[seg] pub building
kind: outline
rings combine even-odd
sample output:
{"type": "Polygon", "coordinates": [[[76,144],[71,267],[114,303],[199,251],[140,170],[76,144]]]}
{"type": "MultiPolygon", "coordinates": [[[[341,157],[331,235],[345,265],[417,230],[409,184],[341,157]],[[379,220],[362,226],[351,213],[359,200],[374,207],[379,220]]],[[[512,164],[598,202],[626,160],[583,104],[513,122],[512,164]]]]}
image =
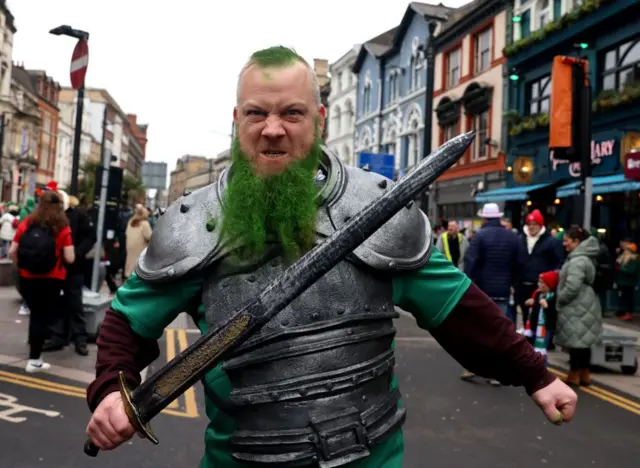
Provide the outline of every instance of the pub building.
{"type": "MultiPolygon", "coordinates": [[[[481,193],[476,196],[477,203],[499,202],[516,227],[521,228],[526,214],[536,207],[542,211],[549,227],[567,227],[572,224],[581,224],[583,205],[578,195],[581,189],[580,164],[567,162],[555,157],[549,149],[549,116],[551,93],[551,71],[554,57],[560,55],[583,58],[589,61],[588,75],[592,89],[591,156],[593,183],[593,201],[592,222],[610,246],[615,247],[622,238],[630,237],[636,242],[640,242],[640,182],[625,174],[628,155],[640,149],[640,31],[637,20],[640,16],[640,3],[636,0],[591,0],[580,2],[571,1],[515,0],[509,13],[511,20],[507,33],[504,123],[507,139],[506,188],[481,193]]],[[[631,166],[640,157],[630,156],[631,166]]]]}

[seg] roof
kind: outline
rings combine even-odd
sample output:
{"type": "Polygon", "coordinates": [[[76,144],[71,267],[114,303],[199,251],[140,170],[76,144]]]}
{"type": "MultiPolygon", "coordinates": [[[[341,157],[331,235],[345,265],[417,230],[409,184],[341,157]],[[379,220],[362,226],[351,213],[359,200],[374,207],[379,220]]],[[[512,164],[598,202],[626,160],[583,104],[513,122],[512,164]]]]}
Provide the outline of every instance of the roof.
{"type": "Polygon", "coordinates": [[[35,88],[32,78],[26,69],[16,64],[14,64],[12,68],[12,78],[15,80],[30,93],[37,97],[38,94],[35,88]]]}
{"type": "Polygon", "coordinates": [[[437,5],[424,3],[412,2],[409,5],[393,38],[392,46],[385,52],[388,56],[398,51],[402,45],[407,31],[415,14],[419,15],[429,22],[434,21],[441,23],[446,22],[455,9],[445,6],[441,3],[437,5]]]}
{"type": "Polygon", "coordinates": [[[359,73],[361,67],[367,54],[371,54],[375,57],[380,57],[391,48],[396,31],[399,27],[395,27],[367,41],[361,46],[354,64],[351,70],[355,73],[359,73]]]}
{"type": "Polygon", "coordinates": [[[465,35],[480,24],[486,19],[494,16],[500,11],[504,10],[506,6],[503,0],[473,0],[452,12],[446,22],[443,23],[435,39],[436,48],[444,45],[453,40],[465,35]]]}

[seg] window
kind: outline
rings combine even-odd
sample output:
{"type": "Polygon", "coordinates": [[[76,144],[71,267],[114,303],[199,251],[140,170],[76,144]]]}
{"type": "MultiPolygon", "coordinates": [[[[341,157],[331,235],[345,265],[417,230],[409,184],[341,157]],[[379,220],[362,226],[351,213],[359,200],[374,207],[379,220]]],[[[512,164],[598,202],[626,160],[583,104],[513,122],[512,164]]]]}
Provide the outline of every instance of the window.
{"type": "Polygon", "coordinates": [[[456,86],[460,81],[461,57],[461,48],[454,49],[456,50],[450,52],[447,56],[447,86],[450,87],[456,86]]]}
{"type": "Polygon", "coordinates": [[[525,38],[531,35],[531,19],[530,10],[525,10],[521,15],[520,29],[521,33],[521,38],[525,38]]]}
{"type": "Polygon", "coordinates": [[[407,162],[406,167],[410,168],[417,164],[419,160],[419,121],[415,118],[410,120],[409,130],[410,134],[407,136],[408,142],[407,162]]]}
{"type": "Polygon", "coordinates": [[[546,76],[538,80],[529,84],[528,91],[529,115],[534,115],[544,113],[548,113],[550,108],[550,80],[551,82],[550,76],[546,76]]]}
{"type": "Polygon", "coordinates": [[[363,114],[367,114],[371,112],[371,84],[367,83],[364,87],[363,94],[364,94],[363,99],[363,114]]]}
{"type": "Polygon", "coordinates": [[[399,72],[395,70],[390,72],[389,81],[389,102],[393,102],[399,98],[400,76],[399,72]]]}
{"type": "MultiPolygon", "coordinates": [[[[440,143],[443,144],[450,140],[459,134],[459,126],[458,122],[457,122],[450,125],[444,126],[442,130],[443,130],[443,141],[440,143]]],[[[463,163],[463,158],[461,158],[457,161],[451,166],[455,166],[459,163],[463,163]]]]}
{"type": "Polygon", "coordinates": [[[630,84],[640,82],[640,39],[636,39],[622,44],[606,52],[604,62],[602,77],[602,90],[615,90],[620,91],[630,84]]]}
{"type": "Polygon", "coordinates": [[[562,15],[562,6],[563,0],[554,0],[553,7],[553,19],[556,20],[560,19],[562,15]]]}
{"type": "Polygon", "coordinates": [[[476,132],[476,137],[473,143],[472,161],[481,161],[486,160],[488,155],[487,146],[485,142],[489,135],[489,116],[488,111],[485,111],[473,118],[473,127],[476,132]]]}
{"type": "Polygon", "coordinates": [[[550,0],[540,0],[538,3],[537,20],[538,18],[538,28],[542,28],[546,26],[551,20],[550,0]]]}
{"type": "Polygon", "coordinates": [[[475,62],[475,72],[478,73],[488,69],[490,67],[491,59],[491,41],[492,29],[490,28],[476,35],[475,40],[475,54],[474,58],[475,62]]]}

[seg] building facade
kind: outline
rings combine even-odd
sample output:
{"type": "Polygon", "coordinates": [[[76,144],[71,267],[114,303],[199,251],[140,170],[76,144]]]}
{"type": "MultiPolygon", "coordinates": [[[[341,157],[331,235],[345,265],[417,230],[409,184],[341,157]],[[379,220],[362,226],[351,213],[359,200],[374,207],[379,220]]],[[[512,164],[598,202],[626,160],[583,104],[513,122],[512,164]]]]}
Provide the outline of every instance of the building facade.
{"type": "Polygon", "coordinates": [[[23,67],[14,63],[11,68],[12,76],[10,101],[12,109],[10,114],[6,115],[4,119],[5,131],[5,144],[2,163],[3,170],[8,172],[8,184],[5,183],[3,199],[21,203],[35,194],[38,163],[38,150],[41,132],[41,114],[39,104],[39,98],[29,74],[23,67]]]}
{"type": "Polygon", "coordinates": [[[182,196],[186,186],[187,180],[195,174],[204,166],[208,164],[208,160],[205,156],[184,155],[176,162],[176,169],[170,173],[170,182],[167,202],[169,205],[182,196]]]}
{"type": "Polygon", "coordinates": [[[355,165],[354,141],[355,131],[355,109],[358,78],[352,71],[360,46],[355,46],[330,66],[331,82],[331,92],[328,98],[328,109],[327,134],[326,145],[347,165],[355,165]]]}
{"type": "MultiPolygon", "coordinates": [[[[13,16],[7,6],[5,0],[0,0],[0,111],[5,118],[5,129],[7,133],[9,130],[8,118],[13,114],[13,83],[12,65],[13,39],[16,29],[13,16]]],[[[1,201],[8,201],[12,199],[14,177],[13,166],[8,159],[9,150],[12,149],[7,138],[5,138],[4,143],[0,157],[0,193],[1,201]]]]}
{"type": "Polygon", "coordinates": [[[194,173],[187,178],[185,184],[185,189],[191,191],[207,186],[213,183],[217,182],[222,172],[230,163],[230,150],[226,150],[215,157],[216,158],[209,159],[194,173]]]}
{"type": "Polygon", "coordinates": [[[61,110],[58,126],[58,132],[56,154],[56,162],[54,176],[55,180],[58,181],[59,186],[65,188],[71,185],[72,162],[73,142],[73,127],[70,123],[70,113],[67,111],[66,113],[61,110]]]}
{"type": "Polygon", "coordinates": [[[505,43],[507,19],[504,0],[476,0],[459,9],[437,28],[434,42],[436,49],[431,137],[434,147],[441,145],[454,136],[474,130],[476,135],[473,145],[457,163],[441,176],[431,189],[433,203],[437,209],[433,216],[439,219],[455,220],[467,227],[479,224],[477,213],[480,206],[474,201],[475,193],[503,187],[506,152],[502,141],[503,88],[505,59],[502,53],[505,43]]]}
{"type": "Polygon", "coordinates": [[[38,102],[41,116],[41,121],[40,134],[38,146],[38,166],[36,184],[41,188],[45,187],[48,182],[54,178],[55,174],[58,137],[59,117],[58,98],[61,87],[58,82],[55,81],[43,71],[39,70],[30,70],[28,71],[39,100],[38,102]]]}
{"type": "Polygon", "coordinates": [[[424,45],[429,35],[429,22],[444,22],[454,10],[446,7],[415,3],[411,3],[398,27],[392,29],[364,43],[359,50],[353,69],[358,78],[356,104],[355,153],[368,152],[393,154],[395,158],[395,169],[399,177],[422,159],[425,137],[431,134],[431,128],[425,133],[425,101],[427,96],[431,97],[432,90],[426,90],[426,68],[424,45]]]}
{"type": "Polygon", "coordinates": [[[551,70],[554,57],[559,55],[578,56],[589,61],[588,77],[592,87],[591,146],[594,203],[592,224],[608,233],[612,242],[625,235],[640,240],[640,183],[624,179],[624,157],[632,148],[640,148],[640,33],[637,22],[640,12],[640,4],[635,0],[605,0],[582,2],[567,1],[551,2],[529,0],[514,3],[512,12],[508,14],[515,22],[510,25],[512,39],[505,49],[508,71],[508,129],[507,188],[481,194],[481,201],[501,201],[517,224],[528,211],[536,207],[544,210],[550,223],[563,227],[580,221],[583,204],[577,196],[580,192],[581,165],[557,159],[549,148],[549,113],[551,102],[551,70]]]}

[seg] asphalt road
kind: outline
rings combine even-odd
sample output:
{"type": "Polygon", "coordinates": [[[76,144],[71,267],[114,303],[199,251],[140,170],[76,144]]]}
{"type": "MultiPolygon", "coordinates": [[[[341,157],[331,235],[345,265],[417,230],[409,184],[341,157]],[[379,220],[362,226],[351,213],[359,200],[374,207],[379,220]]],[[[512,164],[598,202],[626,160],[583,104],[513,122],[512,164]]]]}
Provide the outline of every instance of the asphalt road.
{"type": "MultiPolygon", "coordinates": [[[[542,414],[521,389],[492,387],[479,378],[476,384],[459,380],[461,369],[427,334],[416,329],[410,319],[398,320],[399,336],[397,343],[397,372],[408,416],[405,432],[406,453],[404,466],[411,468],[493,468],[517,466],[521,468],[589,466],[635,468],[640,465],[640,401],[597,386],[590,390],[579,392],[579,410],[573,423],[559,427],[546,423],[542,414]]],[[[84,430],[89,414],[84,398],[82,385],[42,374],[26,375],[18,368],[0,367],[0,468],[32,468],[42,466],[59,468],[197,467],[203,448],[202,437],[205,424],[201,389],[197,387],[180,398],[177,403],[154,420],[153,426],[160,441],[158,447],[138,438],[125,446],[92,459],[83,454],[84,430]],[[27,407],[16,409],[16,403],[27,407]]],[[[183,349],[198,336],[171,330],[162,348],[164,352],[161,362],[183,349]]]]}

